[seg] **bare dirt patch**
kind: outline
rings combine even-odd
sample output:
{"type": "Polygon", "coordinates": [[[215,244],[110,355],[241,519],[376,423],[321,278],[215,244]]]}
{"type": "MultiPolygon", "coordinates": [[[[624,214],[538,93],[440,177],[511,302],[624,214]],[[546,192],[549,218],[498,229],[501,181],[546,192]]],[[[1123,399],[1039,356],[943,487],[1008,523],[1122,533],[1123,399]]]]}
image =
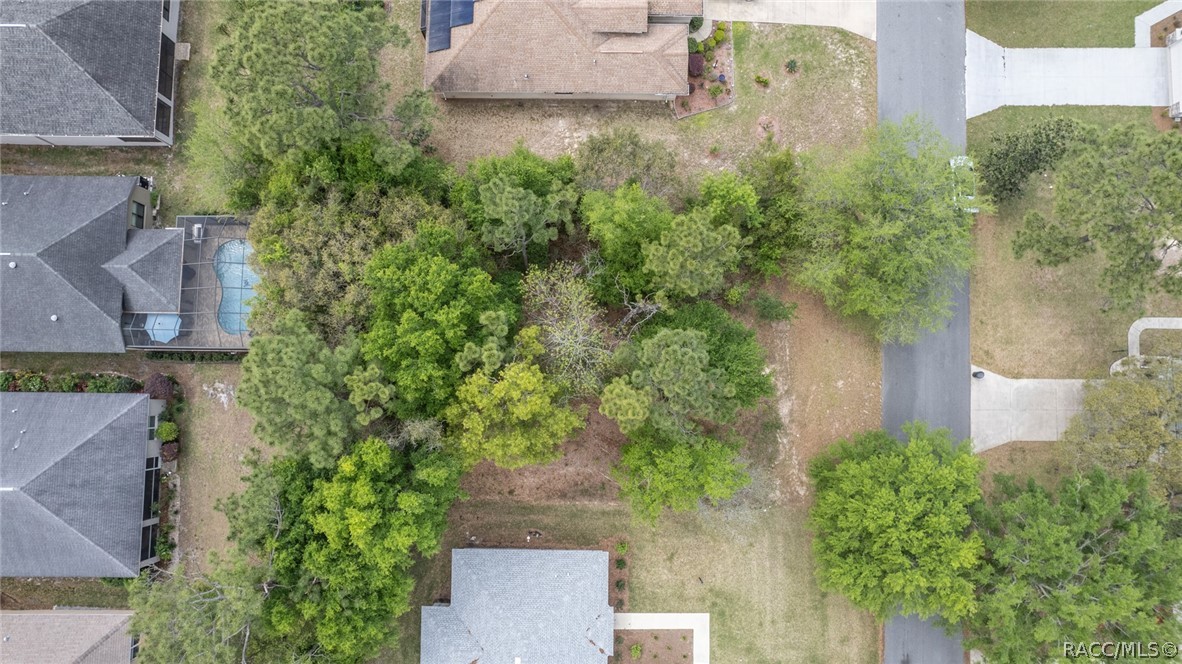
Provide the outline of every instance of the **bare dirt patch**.
{"type": "Polygon", "coordinates": [[[647,664],[686,664],[692,661],[693,645],[693,630],[616,630],[614,650],[616,654],[608,659],[609,664],[626,664],[632,662],[647,664]],[[632,657],[633,648],[636,644],[640,646],[639,657],[632,657]]]}
{"type": "Polygon", "coordinates": [[[475,500],[517,500],[531,503],[564,502],[615,502],[618,498],[618,484],[611,478],[611,470],[617,461],[625,438],[613,421],[597,412],[598,400],[590,400],[584,406],[590,409],[586,427],[561,447],[562,457],[553,463],[542,466],[531,466],[515,470],[503,469],[488,461],[482,462],[464,476],[461,488],[475,500]]]}

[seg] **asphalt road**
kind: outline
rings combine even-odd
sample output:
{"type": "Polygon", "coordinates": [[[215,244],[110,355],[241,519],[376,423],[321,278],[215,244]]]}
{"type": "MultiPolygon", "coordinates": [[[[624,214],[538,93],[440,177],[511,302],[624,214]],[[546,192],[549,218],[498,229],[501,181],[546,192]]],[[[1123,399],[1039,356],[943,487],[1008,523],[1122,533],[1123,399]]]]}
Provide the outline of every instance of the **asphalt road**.
{"type": "MultiPolygon", "coordinates": [[[[962,153],[965,147],[965,24],[963,0],[877,0],[877,55],[879,120],[898,121],[913,113],[926,117],[962,153]]],[[[970,436],[969,284],[965,279],[954,298],[956,313],[943,329],[923,336],[916,344],[908,346],[888,345],[883,350],[883,427],[897,434],[902,423],[921,419],[934,426],[949,427],[958,439],[970,436]]],[[[951,637],[931,622],[912,616],[898,616],[887,621],[884,632],[884,664],[961,664],[965,655],[960,638],[951,637]]]]}

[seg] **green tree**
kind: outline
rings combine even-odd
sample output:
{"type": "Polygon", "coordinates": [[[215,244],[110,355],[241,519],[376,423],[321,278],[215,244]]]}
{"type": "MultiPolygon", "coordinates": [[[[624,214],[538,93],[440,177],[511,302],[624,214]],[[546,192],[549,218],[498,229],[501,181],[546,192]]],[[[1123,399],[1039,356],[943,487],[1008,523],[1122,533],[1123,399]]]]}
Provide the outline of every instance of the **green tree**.
{"type": "Polygon", "coordinates": [[[1182,599],[1182,540],[1178,520],[1140,473],[1121,481],[1098,470],[1065,478],[1055,496],[1031,482],[1021,489],[1007,477],[999,481],[1000,496],[979,508],[974,518],[988,552],[976,593],[979,610],[966,619],[967,645],[982,650],[990,663],[1045,661],[1063,656],[1063,643],[1178,641],[1182,636],[1182,625],[1173,614],[1182,599]]]}
{"type": "Polygon", "coordinates": [[[129,606],[133,611],[129,630],[141,638],[141,647],[136,661],[151,664],[170,664],[193,661],[231,664],[254,659],[259,650],[258,632],[261,628],[264,598],[258,571],[239,556],[228,560],[214,562],[207,573],[189,577],[180,563],[171,571],[156,570],[146,571],[130,585],[129,606]]]}
{"type": "Polygon", "coordinates": [[[500,362],[500,349],[517,317],[515,305],[502,287],[494,283],[490,275],[475,264],[475,258],[451,230],[428,226],[420,230],[414,240],[380,250],[367,267],[366,280],[374,295],[374,311],[369,330],[364,336],[363,349],[366,358],[377,363],[395,387],[396,401],[392,410],[401,418],[436,415],[448,404],[461,380],[476,359],[483,359],[486,371],[495,370],[500,362]]]}
{"type": "Polygon", "coordinates": [[[1163,258],[1182,249],[1182,136],[1176,132],[1160,132],[1133,124],[1113,128],[1095,139],[1078,141],[1056,168],[1054,214],[1049,218],[1036,213],[1028,214],[1013,244],[1017,256],[1033,253],[1040,264],[1054,266],[1099,251],[1106,260],[1100,283],[1119,307],[1132,305],[1151,293],[1182,294],[1182,277],[1177,268],[1163,265],[1163,258]]]}
{"type": "Polygon", "coordinates": [[[676,511],[693,511],[706,499],[714,504],[731,498],[750,481],[738,457],[738,446],[695,434],[664,436],[646,427],[632,435],[624,447],[619,465],[613,473],[621,487],[621,493],[629,500],[634,514],[648,521],[655,521],[666,508],[676,511]]]}
{"type": "Polygon", "coordinates": [[[638,343],[633,362],[636,368],[628,375],[614,379],[604,390],[600,411],[617,422],[624,434],[632,434],[646,424],[664,434],[679,434],[693,431],[695,426],[691,418],[710,421],[728,421],[733,418],[736,407],[734,402],[735,388],[729,384],[725,372],[712,364],[706,334],[693,329],[662,329],[652,336],[638,343]]]}
{"type": "Polygon", "coordinates": [[[810,464],[809,473],[816,487],[816,499],[810,514],[821,587],[839,592],[882,619],[901,611],[927,617],[938,613],[953,625],[977,611],[974,576],[981,563],[983,548],[981,537],[971,530],[970,508],[981,500],[978,477],[983,463],[971,454],[967,442],[956,448],[948,429],[930,430],[920,422],[906,425],[907,444],[901,444],[884,431],[871,431],[837,443],[810,464]]]}
{"type": "Polygon", "coordinates": [[[523,311],[527,320],[539,328],[539,340],[544,349],[540,359],[542,367],[568,390],[578,395],[589,395],[599,391],[610,355],[602,310],[596,303],[589,285],[572,263],[559,262],[542,269],[534,268],[527,273],[522,283],[523,311]]]}
{"type": "Polygon", "coordinates": [[[528,191],[544,202],[552,195],[561,196],[563,191],[574,181],[574,165],[569,155],[553,160],[548,160],[529,151],[523,144],[519,143],[509,155],[481,157],[469,164],[463,175],[456,180],[450,192],[453,207],[460,209],[474,230],[483,232],[487,217],[481,188],[499,177],[503,177],[514,187],[528,191]]]}
{"type": "Polygon", "coordinates": [[[923,330],[935,330],[952,315],[952,290],[966,273],[972,259],[971,216],[955,205],[955,178],[949,163],[954,151],[932,126],[911,118],[900,124],[883,123],[869,135],[868,145],[854,152],[847,162],[817,169],[807,180],[807,222],[801,229],[809,252],[798,278],[802,284],[821,293],[827,304],[846,316],[866,316],[874,321],[880,341],[913,342],[923,330]]]}
{"type": "Polygon", "coordinates": [[[586,193],[581,204],[580,215],[587,227],[590,237],[597,242],[604,265],[603,271],[595,277],[595,290],[601,301],[614,303],[622,300],[628,301],[636,295],[651,292],[649,275],[644,271],[645,263],[644,246],[658,241],[673,226],[674,216],[665,200],[647,194],[638,184],[621,187],[611,194],[592,190],[586,193]]]}
{"type": "Polygon", "coordinates": [[[332,478],[317,482],[305,501],[305,516],[313,532],[302,557],[306,573],[315,579],[311,590],[296,603],[300,614],[314,624],[317,641],[334,661],[360,661],[373,657],[381,647],[394,645],[398,631],[394,619],[409,610],[414,578],[409,571],[418,556],[435,555],[446,521],[446,513],[459,494],[460,464],[448,455],[420,451],[396,455],[384,441],[369,439],[356,444],[354,451],[340,460],[332,478]]]}
{"type": "Polygon", "coordinates": [[[743,233],[749,242],[744,260],[750,267],[765,275],[782,275],[782,264],[790,252],[801,246],[803,213],[800,174],[791,148],[781,148],[769,137],[741,166],[743,181],[757,193],[761,217],[759,225],[749,224],[743,233]]]}
{"type": "Polygon", "coordinates": [[[399,101],[394,110],[394,115],[398,120],[400,136],[411,145],[420,146],[428,139],[432,130],[432,121],[438,114],[438,109],[433,100],[433,95],[430,91],[420,89],[411,92],[399,101]]]}
{"type": "Polygon", "coordinates": [[[416,194],[406,191],[384,196],[375,186],[368,186],[351,197],[333,191],[323,202],[299,201],[289,208],[273,203],[263,207],[252,218],[249,234],[261,279],[256,288],[259,296],[252,305],[250,324],[254,333],[268,333],[291,309],[304,312],[310,325],[330,343],[340,343],[350,329],[359,330],[365,327],[373,309],[373,292],[365,278],[365,266],[379,248],[409,239],[418,225],[426,220],[451,225],[455,218],[448,210],[428,202],[416,194]]]}
{"type": "Polygon", "coordinates": [[[255,337],[251,343],[251,351],[242,362],[242,379],[237,392],[239,401],[255,418],[254,431],[261,441],[297,455],[306,455],[317,467],[331,467],[343,452],[356,432],[356,408],[347,400],[350,396],[344,379],[359,366],[359,345],[355,337],[333,350],[307,327],[297,312],[292,312],[279,322],[274,333],[255,337]]]}
{"type": "Polygon", "coordinates": [[[721,370],[734,393],[732,398],[734,408],[748,408],[754,406],[760,399],[774,394],[772,375],[767,369],[765,351],[755,338],[754,332],[744,324],[734,319],[724,310],[711,302],[702,301],[659,314],[634,338],[639,341],[649,338],[662,329],[693,329],[704,333],[711,366],[721,370]]]}
{"type": "Polygon", "coordinates": [[[529,260],[528,251],[531,246],[544,246],[557,238],[559,225],[570,225],[571,216],[578,196],[572,186],[557,187],[545,197],[541,197],[526,189],[514,185],[506,175],[499,175],[479,187],[485,222],[482,228],[482,237],[486,245],[498,252],[512,251],[522,257],[524,267],[528,268],[529,260]]]}
{"type": "Polygon", "coordinates": [[[575,156],[577,171],[577,183],[581,189],[611,192],[622,186],[635,184],[649,194],[673,202],[684,185],[679,175],[676,156],[663,142],[643,140],[633,128],[617,128],[589,136],[579,147],[575,156]]]}
{"type": "Polygon", "coordinates": [[[378,51],[388,43],[406,44],[406,34],[388,22],[380,8],[371,4],[360,8],[351,3],[301,0],[274,2],[267,0],[244,0],[227,23],[230,34],[217,49],[211,71],[214,83],[226,97],[225,110],[236,141],[264,159],[273,160],[293,148],[329,144],[340,139],[354,123],[375,117],[381,108],[382,91],[378,83],[378,51]]]}
{"type": "Polygon", "coordinates": [[[471,464],[487,458],[503,468],[515,469],[532,464],[545,464],[560,458],[559,447],[571,433],[582,426],[584,417],[557,402],[560,387],[544,375],[539,367],[530,360],[508,363],[494,378],[480,369],[467,378],[457,391],[456,402],[446,410],[445,417],[456,430],[456,442],[463,457],[471,464]]]}
{"type": "Polygon", "coordinates": [[[658,240],[642,247],[644,271],[650,276],[651,287],[673,298],[694,297],[716,293],[723,286],[726,276],[738,268],[741,248],[744,244],[738,230],[729,224],[715,225],[710,219],[713,209],[695,211],[674,217],[668,230],[662,232],[658,240]]]}
{"type": "Polygon", "coordinates": [[[1101,381],[1092,381],[1086,384],[1082,411],[1073,417],[1061,440],[1061,451],[1080,473],[1097,465],[1122,478],[1136,471],[1146,472],[1154,489],[1170,496],[1182,494],[1182,437],[1178,429],[1182,419],[1182,388],[1170,364],[1146,369],[1133,369],[1101,381]]]}
{"type": "Polygon", "coordinates": [[[1065,117],[1052,117],[1011,132],[994,134],[987,149],[977,160],[976,168],[989,192],[998,202],[1015,198],[1020,195],[1031,174],[1053,168],[1066,153],[1073,144],[1084,136],[1085,128],[1079,121],[1065,117]]]}

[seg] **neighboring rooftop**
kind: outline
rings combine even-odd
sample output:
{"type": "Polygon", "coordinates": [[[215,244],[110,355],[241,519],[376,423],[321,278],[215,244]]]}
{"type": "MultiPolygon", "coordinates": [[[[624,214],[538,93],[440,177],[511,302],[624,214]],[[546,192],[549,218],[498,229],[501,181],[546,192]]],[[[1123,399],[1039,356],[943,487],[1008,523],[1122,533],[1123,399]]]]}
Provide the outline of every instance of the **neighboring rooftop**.
{"type": "Polygon", "coordinates": [[[608,554],[602,551],[561,551],[502,549],[453,549],[452,554],[452,593],[450,606],[422,607],[421,664],[522,663],[604,664],[613,652],[613,611],[608,601],[608,554]]]}
{"type": "Polygon", "coordinates": [[[136,177],[76,177],[0,176],[0,310],[0,352],[123,352],[125,348],[121,327],[123,311],[177,311],[180,306],[182,233],[179,229],[129,230],[129,199],[141,180],[136,177]]]}
{"type": "Polygon", "coordinates": [[[132,615],[132,611],[107,609],[70,609],[64,610],[21,611],[0,611],[0,659],[9,664],[118,664],[131,661],[131,651],[133,640],[128,628],[132,615]]]}
{"type": "Polygon", "coordinates": [[[8,135],[78,136],[154,136],[161,43],[161,0],[3,0],[0,4],[0,57],[5,65],[0,70],[0,98],[4,99],[0,122],[0,133],[8,135]]]}
{"type": "Polygon", "coordinates": [[[523,98],[565,94],[584,98],[657,99],[688,93],[688,26],[683,23],[651,23],[653,8],[668,12],[701,10],[701,2],[623,0],[425,0],[425,27],[428,42],[424,73],[425,84],[446,97],[523,98]],[[464,6],[463,13],[452,13],[457,6],[464,6]]]}
{"type": "Polygon", "coordinates": [[[29,393],[0,393],[0,510],[0,577],[134,577],[139,573],[141,557],[141,529],[144,499],[146,447],[148,443],[149,397],[141,394],[29,393]]]}

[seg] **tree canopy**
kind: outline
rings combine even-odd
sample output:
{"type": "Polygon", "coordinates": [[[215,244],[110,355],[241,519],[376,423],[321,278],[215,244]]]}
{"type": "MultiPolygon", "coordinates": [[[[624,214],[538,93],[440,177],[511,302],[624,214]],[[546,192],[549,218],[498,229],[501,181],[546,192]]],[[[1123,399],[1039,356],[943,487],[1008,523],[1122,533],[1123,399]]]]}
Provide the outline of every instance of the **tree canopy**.
{"type": "Polygon", "coordinates": [[[697,434],[683,434],[663,435],[650,428],[644,428],[630,436],[614,474],[621,487],[621,492],[629,501],[635,514],[646,520],[655,521],[666,508],[676,511],[692,511],[705,499],[715,504],[731,497],[751,481],[738,457],[738,446],[697,434]]]}
{"type": "Polygon", "coordinates": [[[983,463],[971,454],[967,443],[956,447],[947,429],[930,430],[920,422],[906,425],[907,444],[901,444],[884,431],[870,431],[839,442],[810,464],[809,473],[816,487],[816,500],[810,512],[810,523],[815,533],[814,546],[821,587],[841,593],[882,620],[898,612],[913,613],[926,617],[936,614],[955,624],[978,610],[975,580],[985,552],[981,536],[971,530],[970,508],[982,498],[978,480],[983,463]]]}
{"type": "MultiPolygon", "coordinates": [[[[727,275],[738,268],[741,248],[744,244],[737,228],[727,223],[716,224],[710,219],[713,210],[706,209],[675,216],[668,229],[661,233],[658,239],[642,246],[644,258],[643,270],[650,276],[650,288],[674,299],[690,298],[717,293],[722,287],[727,275]]],[[[718,210],[720,216],[727,213],[718,210]]]]}
{"type": "Polygon", "coordinates": [[[1152,130],[1136,124],[1114,127],[1093,139],[1077,141],[1055,170],[1054,214],[1048,218],[1034,210],[1027,215],[1013,244],[1018,257],[1032,252],[1039,264],[1057,266],[1084,255],[1100,252],[1106,264],[1100,280],[1117,306],[1132,306],[1151,293],[1182,294],[1182,275],[1176,267],[1164,267],[1163,258],[1182,252],[1182,134],[1152,130]]]}
{"type": "Polygon", "coordinates": [[[686,433],[695,430],[693,419],[727,421],[733,417],[736,408],[733,400],[736,389],[728,383],[725,372],[712,364],[706,334],[694,329],[662,329],[652,336],[640,342],[635,352],[634,368],[630,374],[615,379],[604,389],[600,412],[615,420],[625,434],[632,434],[647,425],[660,432],[672,435],[686,433]]]}
{"type": "Polygon", "coordinates": [[[503,360],[501,353],[511,326],[519,314],[510,296],[503,287],[493,282],[491,275],[476,265],[473,253],[464,247],[452,230],[436,227],[422,228],[416,239],[378,251],[366,269],[366,280],[373,293],[374,310],[369,331],[364,335],[363,350],[366,357],[379,365],[396,390],[395,414],[403,418],[439,414],[451,398],[464,375],[479,363],[488,371],[495,370],[503,360]]]}
{"type": "Polygon", "coordinates": [[[544,349],[539,359],[542,367],[568,390],[577,395],[586,395],[598,392],[610,356],[608,336],[603,311],[596,303],[588,282],[580,275],[577,266],[561,261],[543,269],[533,268],[526,274],[522,284],[523,311],[527,321],[539,329],[539,341],[544,349]]]}
{"type": "Polygon", "coordinates": [[[406,41],[405,33],[388,23],[380,7],[369,4],[300,0],[273,2],[266,0],[244,0],[227,24],[233,35],[218,47],[212,67],[213,80],[226,96],[226,112],[236,140],[252,153],[270,161],[296,147],[328,144],[342,138],[353,123],[373,117],[381,108],[381,90],[378,84],[378,51],[388,43],[406,41]]]}
{"type": "Polygon", "coordinates": [[[1140,473],[1121,481],[1098,469],[1064,479],[1055,496],[1031,482],[1023,488],[1004,478],[1000,483],[1000,496],[979,508],[974,520],[988,552],[976,594],[977,609],[966,621],[967,645],[982,650],[988,661],[1003,664],[1055,658],[1063,654],[1062,643],[1178,641],[1182,636],[1182,625],[1171,612],[1182,602],[1182,540],[1178,520],[1140,473]]]}
{"type": "Polygon", "coordinates": [[[1074,417],[1061,438],[1061,450],[1079,472],[1085,472],[1094,465],[1104,468],[1118,477],[1126,477],[1137,470],[1146,472],[1154,489],[1172,495],[1182,494],[1182,437],[1178,430],[1182,417],[1182,386],[1174,375],[1175,368],[1167,364],[1146,369],[1133,368],[1104,380],[1086,383],[1082,411],[1074,417]]]}
{"type": "Polygon", "coordinates": [[[952,315],[952,293],[968,270],[972,258],[971,215],[955,204],[956,180],[949,161],[955,152],[934,128],[912,117],[900,124],[884,123],[870,133],[868,144],[839,164],[816,167],[806,179],[806,222],[801,229],[808,252],[798,278],[802,284],[818,291],[829,306],[848,316],[867,316],[876,324],[876,334],[881,341],[912,342],[925,330],[934,330],[952,315]]]}
{"type": "Polygon", "coordinates": [[[631,127],[616,127],[606,132],[590,135],[579,147],[575,156],[577,171],[577,183],[583,190],[597,190],[610,192],[622,186],[635,184],[650,195],[660,197],[672,203],[683,186],[678,170],[676,157],[663,142],[645,140],[631,127]]]}
{"type": "Polygon", "coordinates": [[[605,303],[624,303],[639,294],[650,293],[650,277],[645,271],[644,247],[659,240],[663,234],[673,227],[674,214],[664,200],[647,194],[638,184],[622,186],[611,193],[592,191],[585,193],[581,205],[580,214],[588,229],[590,237],[598,243],[599,253],[604,265],[602,271],[594,276],[597,296],[605,303]]]}
{"type": "Polygon", "coordinates": [[[500,177],[511,187],[529,192],[540,201],[548,201],[551,196],[560,197],[567,195],[563,193],[574,180],[574,163],[568,155],[555,160],[548,160],[530,151],[519,143],[512,152],[503,156],[488,156],[479,158],[470,163],[463,176],[457,179],[450,193],[452,204],[464,214],[473,230],[483,233],[488,217],[482,188],[500,177]]]}

